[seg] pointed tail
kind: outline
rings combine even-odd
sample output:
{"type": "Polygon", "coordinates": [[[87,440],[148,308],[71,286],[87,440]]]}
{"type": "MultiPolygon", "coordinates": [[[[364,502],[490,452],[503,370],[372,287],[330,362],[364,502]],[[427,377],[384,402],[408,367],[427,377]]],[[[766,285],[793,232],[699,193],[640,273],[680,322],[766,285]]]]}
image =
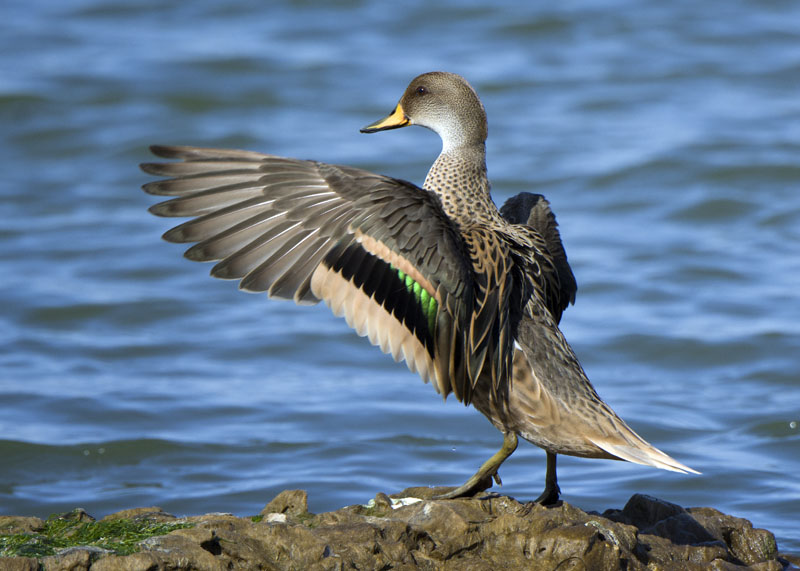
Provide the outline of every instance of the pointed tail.
{"type": "Polygon", "coordinates": [[[615,443],[602,439],[590,439],[594,444],[610,454],[620,459],[634,463],[651,466],[666,470],[682,473],[700,474],[701,473],[681,463],[649,444],[626,426],[635,439],[625,438],[631,443],[615,443]]]}

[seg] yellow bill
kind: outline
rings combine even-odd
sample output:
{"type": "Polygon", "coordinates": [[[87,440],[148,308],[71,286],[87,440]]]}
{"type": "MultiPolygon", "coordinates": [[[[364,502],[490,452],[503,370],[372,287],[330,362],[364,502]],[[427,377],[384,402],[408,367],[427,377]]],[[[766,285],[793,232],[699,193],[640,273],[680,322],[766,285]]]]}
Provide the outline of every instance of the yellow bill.
{"type": "Polygon", "coordinates": [[[380,131],[404,127],[411,124],[400,104],[398,104],[392,113],[386,117],[364,127],[360,131],[363,133],[372,133],[380,131]]]}

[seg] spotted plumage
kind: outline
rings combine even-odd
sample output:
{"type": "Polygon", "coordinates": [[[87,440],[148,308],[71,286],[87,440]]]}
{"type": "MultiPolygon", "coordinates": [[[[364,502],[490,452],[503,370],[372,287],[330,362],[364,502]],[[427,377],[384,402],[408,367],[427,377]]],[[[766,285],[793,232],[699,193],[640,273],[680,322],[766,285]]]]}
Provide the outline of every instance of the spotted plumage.
{"type": "Polygon", "coordinates": [[[177,162],[143,164],[145,172],[168,178],[144,185],[148,193],[173,197],[150,208],[155,215],[192,218],[163,235],[170,242],[193,243],[185,255],[195,261],[217,261],[211,272],[214,277],[239,280],[241,288],[303,303],[326,302],[335,314],[344,317],[352,328],[398,360],[402,360],[445,397],[450,394],[483,412],[504,434],[504,445],[466,484],[441,497],[452,497],[481,489],[516,446],[518,434],[547,450],[546,490],[538,500],[548,504],[558,499],[555,454],[621,459],[681,472],[693,471],[644,442],[599,398],[558,327],[562,312],[575,298],[576,285],[549,204],[539,195],[524,193],[508,201],[500,212],[492,202],[485,164],[486,115],[477,94],[461,76],[436,71],[413,79],[392,114],[362,130],[369,133],[416,124],[439,133],[444,146],[421,188],[407,182],[349,167],[234,150],[154,146],[154,154],[177,162]]]}

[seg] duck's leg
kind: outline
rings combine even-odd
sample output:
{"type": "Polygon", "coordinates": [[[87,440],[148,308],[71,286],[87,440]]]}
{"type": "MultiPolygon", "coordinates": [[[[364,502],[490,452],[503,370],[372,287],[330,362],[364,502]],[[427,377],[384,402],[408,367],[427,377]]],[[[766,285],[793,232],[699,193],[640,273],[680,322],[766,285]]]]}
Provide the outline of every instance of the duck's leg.
{"type": "Polygon", "coordinates": [[[557,483],[556,466],[556,454],[546,450],[546,483],[545,488],[541,495],[534,501],[545,506],[555,504],[559,499],[560,493],[560,489],[557,483]]]}
{"type": "Polygon", "coordinates": [[[494,478],[497,483],[501,483],[497,472],[500,466],[515,450],[518,444],[517,436],[515,432],[505,432],[504,437],[503,444],[499,451],[483,464],[478,471],[461,486],[447,493],[436,496],[432,499],[451,499],[467,495],[473,494],[486,489],[491,486],[491,478],[494,478]]]}

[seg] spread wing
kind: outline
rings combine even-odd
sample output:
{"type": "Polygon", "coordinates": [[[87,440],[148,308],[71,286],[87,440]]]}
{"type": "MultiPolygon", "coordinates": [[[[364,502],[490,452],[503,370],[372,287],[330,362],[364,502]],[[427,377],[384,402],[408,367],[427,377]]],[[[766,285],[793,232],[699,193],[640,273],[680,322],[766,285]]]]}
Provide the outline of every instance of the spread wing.
{"type": "Polygon", "coordinates": [[[210,274],[218,278],[240,280],[240,288],[302,303],[326,302],[336,315],[344,316],[351,327],[398,360],[402,360],[445,397],[451,392],[466,403],[484,365],[484,358],[468,358],[486,348],[487,331],[498,329],[496,311],[483,321],[472,318],[486,296],[475,292],[475,268],[461,232],[442,210],[438,197],[409,183],[354,168],[286,158],[244,151],[157,146],[151,148],[155,155],[180,161],[142,164],[144,172],[170,178],[145,184],[143,189],[150,194],[174,197],[149,209],[158,216],[192,218],[165,233],[164,238],[170,242],[194,243],[184,255],[194,261],[217,261],[210,274]]]}

